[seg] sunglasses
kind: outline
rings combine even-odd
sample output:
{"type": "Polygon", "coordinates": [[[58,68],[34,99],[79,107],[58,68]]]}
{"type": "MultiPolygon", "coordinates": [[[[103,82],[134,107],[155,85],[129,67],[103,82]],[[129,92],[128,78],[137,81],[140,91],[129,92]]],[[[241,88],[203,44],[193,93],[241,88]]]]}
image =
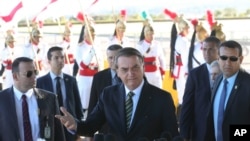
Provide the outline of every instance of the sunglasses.
{"type": "Polygon", "coordinates": [[[39,71],[38,73],[38,70],[34,70],[32,71],[27,71],[25,75],[26,75],[27,78],[30,78],[33,74],[38,75],[39,71]]]}
{"type": "Polygon", "coordinates": [[[237,61],[239,57],[231,56],[232,57],[224,56],[220,56],[220,59],[224,61],[225,61],[229,58],[230,61],[233,62],[237,61]]]}

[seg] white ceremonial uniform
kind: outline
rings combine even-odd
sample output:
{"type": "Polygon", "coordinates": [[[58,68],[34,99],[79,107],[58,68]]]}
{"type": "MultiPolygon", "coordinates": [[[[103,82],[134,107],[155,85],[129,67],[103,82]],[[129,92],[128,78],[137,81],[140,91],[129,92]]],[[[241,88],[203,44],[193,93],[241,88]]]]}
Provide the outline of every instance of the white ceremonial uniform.
{"type": "Polygon", "coordinates": [[[182,100],[184,93],[186,81],[186,76],[188,72],[188,61],[189,49],[190,43],[188,40],[188,38],[181,35],[178,35],[176,40],[175,47],[175,64],[172,76],[173,76],[176,81],[176,85],[178,96],[179,105],[180,104],[182,104],[182,100]]]}
{"type": "Polygon", "coordinates": [[[137,44],[136,49],[139,50],[144,57],[145,73],[147,79],[149,83],[156,86],[160,88],[162,88],[162,79],[165,73],[166,69],[166,63],[162,48],[158,42],[154,40],[150,43],[144,40],[137,44]]]}
{"type": "Polygon", "coordinates": [[[3,81],[3,89],[11,87],[13,84],[12,68],[12,64],[14,60],[15,58],[16,60],[17,54],[18,53],[16,48],[18,47],[11,48],[8,46],[4,48],[3,48],[1,52],[1,56],[2,62],[5,67],[5,69],[4,73],[5,79],[3,81]]]}
{"type": "Polygon", "coordinates": [[[27,58],[33,59],[36,64],[37,67],[37,64],[39,68],[37,68],[39,71],[39,76],[41,76],[47,73],[48,73],[49,69],[49,66],[47,62],[47,52],[49,48],[48,47],[46,44],[40,43],[37,45],[31,44],[33,43],[28,43],[28,44],[22,47],[22,51],[21,56],[24,57],[29,57],[27,58]]]}
{"type": "Polygon", "coordinates": [[[66,73],[67,74],[72,75],[73,71],[74,59],[75,59],[74,54],[75,50],[74,52],[73,47],[70,42],[68,42],[64,40],[61,44],[58,45],[58,46],[63,48],[65,55],[65,64],[62,70],[62,72],[66,73]]]}
{"type": "Polygon", "coordinates": [[[123,37],[122,42],[119,40],[114,36],[113,35],[110,39],[110,41],[109,45],[112,45],[117,44],[122,46],[123,47],[133,47],[130,41],[129,42],[129,38],[125,37],[123,37]]]}
{"type": "Polygon", "coordinates": [[[93,50],[93,46],[89,44],[85,41],[82,42],[84,43],[79,44],[76,48],[76,54],[75,58],[79,67],[79,74],[77,77],[79,91],[82,105],[83,110],[84,109],[88,109],[89,101],[90,97],[90,93],[93,77],[98,71],[103,69],[103,58],[100,52],[98,52],[97,47],[94,47],[94,52],[93,50]]]}
{"type": "Polygon", "coordinates": [[[203,42],[196,42],[194,46],[193,59],[192,60],[193,68],[197,67],[202,64],[206,62],[205,61],[203,55],[202,49],[203,45],[203,42]]]}

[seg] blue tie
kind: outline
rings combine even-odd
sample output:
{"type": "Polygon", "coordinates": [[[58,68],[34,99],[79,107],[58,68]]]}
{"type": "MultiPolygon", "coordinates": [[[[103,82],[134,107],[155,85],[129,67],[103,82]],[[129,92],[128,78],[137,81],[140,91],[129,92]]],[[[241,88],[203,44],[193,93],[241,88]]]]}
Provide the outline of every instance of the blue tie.
{"type": "Polygon", "coordinates": [[[223,141],[222,130],[222,125],[224,117],[224,111],[225,101],[227,93],[227,85],[228,81],[225,79],[224,78],[224,83],[222,92],[220,98],[218,113],[217,129],[217,141],[223,141]]]}

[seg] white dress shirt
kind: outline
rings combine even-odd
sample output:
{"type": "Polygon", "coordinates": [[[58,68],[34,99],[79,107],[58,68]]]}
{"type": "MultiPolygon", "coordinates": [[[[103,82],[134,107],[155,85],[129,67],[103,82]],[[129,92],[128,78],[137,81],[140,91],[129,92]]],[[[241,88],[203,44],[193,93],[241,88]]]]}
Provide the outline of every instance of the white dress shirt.
{"type": "Polygon", "coordinates": [[[39,116],[39,110],[36,97],[34,94],[33,89],[28,90],[26,93],[23,93],[21,92],[13,86],[15,97],[15,104],[17,116],[18,125],[21,141],[24,141],[24,135],[23,122],[22,105],[22,95],[25,94],[27,98],[26,100],[28,104],[29,115],[32,132],[32,136],[34,141],[35,141],[40,137],[40,133],[39,116]]]}

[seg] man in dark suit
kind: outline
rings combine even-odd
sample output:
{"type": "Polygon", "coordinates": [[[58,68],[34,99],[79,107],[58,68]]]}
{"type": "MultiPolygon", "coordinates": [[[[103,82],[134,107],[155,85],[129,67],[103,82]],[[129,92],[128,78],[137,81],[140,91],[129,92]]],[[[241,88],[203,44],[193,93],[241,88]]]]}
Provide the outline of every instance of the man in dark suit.
{"type": "MultiPolygon", "coordinates": [[[[62,104],[59,100],[59,106],[64,106],[76,119],[81,120],[83,117],[80,98],[77,83],[75,78],[67,74],[63,73],[62,74],[62,69],[64,66],[64,58],[63,49],[59,47],[55,46],[49,49],[47,53],[47,59],[51,69],[49,73],[37,79],[37,88],[45,89],[45,90],[56,93],[58,96],[58,98],[62,98],[62,104]],[[58,93],[56,88],[57,82],[57,77],[60,77],[60,81],[61,87],[60,86],[61,93],[58,93]]],[[[64,130],[66,138],[67,141],[75,141],[76,137],[76,136],[70,133],[66,130],[64,130]]]]}
{"type": "Polygon", "coordinates": [[[115,136],[115,140],[124,141],[136,141],[143,137],[152,140],[160,137],[162,133],[169,132],[173,136],[178,135],[177,123],[175,115],[175,110],[172,98],[170,94],[148,83],[144,77],[144,63],[142,54],[134,48],[127,47],[120,50],[117,54],[115,61],[117,74],[122,81],[122,83],[117,85],[106,87],[103,91],[101,96],[96,106],[91,114],[87,117],[86,121],[76,122],[72,116],[62,107],[61,110],[65,116],[57,115],[55,116],[70,130],[75,130],[77,134],[84,135],[93,135],[106,121],[110,129],[109,133],[115,136]]]}
{"type": "Polygon", "coordinates": [[[28,141],[33,140],[44,139],[52,141],[65,141],[63,127],[59,120],[54,117],[54,115],[59,114],[59,108],[57,100],[55,95],[50,92],[41,89],[33,88],[35,87],[37,71],[34,64],[33,60],[25,57],[22,57],[15,59],[12,65],[12,70],[14,82],[13,86],[4,90],[0,92],[0,141],[28,141]]]}
{"type": "Polygon", "coordinates": [[[90,100],[89,105],[88,114],[90,114],[96,105],[100,96],[102,92],[105,87],[113,85],[118,84],[120,80],[117,76],[116,74],[114,62],[115,56],[120,49],[122,49],[122,46],[116,44],[114,45],[110,45],[107,49],[106,54],[109,67],[109,68],[103,70],[94,75],[91,89],[90,100]]]}
{"type": "Polygon", "coordinates": [[[204,139],[206,126],[206,120],[207,122],[206,114],[208,111],[210,102],[211,94],[211,83],[212,81],[210,75],[210,65],[213,61],[218,59],[218,50],[220,42],[220,40],[215,37],[209,37],[204,40],[203,45],[202,51],[204,59],[207,62],[192,70],[191,70],[188,76],[183,99],[183,102],[180,119],[180,134],[184,139],[186,141],[192,140],[193,141],[201,141],[204,139]]]}
{"type": "Polygon", "coordinates": [[[230,125],[240,124],[243,125],[250,125],[250,109],[249,111],[250,104],[249,100],[250,94],[250,86],[249,88],[250,80],[250,74],[245,71],[241,68],[241,64],[243,60],[242,51],[242,47],[238,42],[231,40],[223,42],[220,46],[219,51],[219,60],[218,60],[222,74],[216,80],[213,88],[212,97],[212,103],[209,111],[207,127],[207,131],[205,141],[230,141],[230,125]]]}
{"type": "MultiPolygon", "coordinates": [[[[91,90],[90,99],[88,111],[88,115],[92,112],[97,103],[102,92],[105,87],[118,84],[121,80],[118,78],[116,74],[114,62],[115,56],[120,49],[122,49],[122,46],[115,44],[114,45],[110,45],[107,49],[106,53],[107,59],[109,66],[109,68],[103,70],[94,75],[91,90]]],[[[97,132],[100,133],[108,133],[109,128],[108,128],[107,124],[104,124],[102,128],[97,132]]]]}

